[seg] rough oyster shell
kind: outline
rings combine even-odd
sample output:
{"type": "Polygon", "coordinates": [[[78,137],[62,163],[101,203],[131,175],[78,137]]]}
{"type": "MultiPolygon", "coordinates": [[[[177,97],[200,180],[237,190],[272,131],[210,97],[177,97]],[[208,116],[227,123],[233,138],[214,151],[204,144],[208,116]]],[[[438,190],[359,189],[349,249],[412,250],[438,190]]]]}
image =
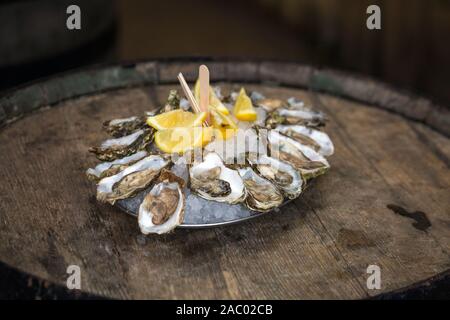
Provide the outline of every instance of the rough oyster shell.
{"type": "Polygon", "coordinates": [[[106,161],[112,161],[132,154],[137,152],[138,150],[142,150],[150,143],[153,136],[153,129],[141,129],[136,131],[129,135],[118,138],[113,139],[109,139],[103,142],[100,147],[92,147],[88,150],[95,154],[99,160],[106,161]]]}
{"type": "Polygon", "coordinates": [[[103,162],[99,164],[94,168],[89,168],[86,172],[89,179],[93,181],[97,181],[103,178],[111,176],[116,174],[124,169],[129,166],[140,160],[149,154],[145,151],[140,151],[136,153],[126,157],[109,162],[103,162]]]}
{"type": "Polygon", "coordinates": [[[282,192],[288,199],[293,199],[299,196],[303,189],[304,182],[300,174],[289,164],[274,158],[270,157],[266,155],[260,155],[256,160],[252,160],[252,165],[254,165],[261,176],[273,182],[282,192]]]}
{"type": "Polygon", "coordinates": [[[317,127],[319,126],[323,126],[327,120],[326,115],[322,112],[313,110],[305,106],[304,102],[295,98],[288,98],[287,103],[278,99],[265,99],[258,102],[260,106],[266,109],[270,114],[266,121],[266,126],[270,127],[274,127],[279,124],[294,124],[317,127]]]}
{"type": "Polygon", "coordinates": [[[147,187],[157,176],[163,168],[169,165],[170,161],[163,158],[157,155],[151,155],[137,162],[115,175],[101,179],[98,184],[97,189],[97,199],[102,202],[107,202],[113,205],[117,200],[131,197],[139,191],[147,187]]]}
{"type": "Polygon", "coordinates": [[[213,152],[206,155],[203,162],[193,165],[190,169],[190,180],[191,188],[202,197],[208,200],[212,200],[220,202],[227,202],[232,204],[244,201],[246,195],[243,181],[237,171],[227,168],[223,163],[220,157],[215,153],[213,152]]]}
{"type": "Polygon", "coordinates": [[[162,109],[160,113],[168,112],[180,108],[180,97],[178,93],[178,91],[173,89],[174,90],[170,90],[169,93],[167,101],[165,105],[162,109]]]}
{"type": "Polygon", "coordinates": [[[183,222],[184,217],[185,197],[183,193],[184,181],[169,171],[163,171],[155,184],[150,191],[145,197],[139,208],[138,221],[140,229],[143,234],[155,233],[160,234],[166,233],[172,230],[183,222]]]}
{"type": "Polygon", "coordinates": [[[331,156],[334,152],[334,146],[331,140],[328,135],[324,132],[311,128],[305,126],[297,125],[278,125],[275,129],[283,134],[288,136],[300,143],[304,145],[308,146],[312,148],[320,154],[324,156],[331,156]]]}
{"type": "Polygon", "coordinates": [[[129,135],[145,126],[145,121],[144,117],[133,116],[128,118],[116,119],[111,120],[103,122],[103,128],[106,132],[112,136],[117,138],[129,135]]]}
{"type": "Polygon", "coordinates": [[[268,211],[281,205],[283,201],[283,196],[279,190],[269,181],[263,178],[253,171],[253,169],[249,167],[237,169],[240,175],[244,182],[245,187],[247,192],[246,203],[247,207],[252,210],[257,211],[263,212],[268,211]]]}
{"type": "Polygon", "coordinates": [[[289,163],[302,174],[303,178],[307,180],[318,176],[326,172],[330,167],[328,162],[325,158],[310,147],[304,145],[286,136],[285,136],[274,130],[270,130],[268,134],[268,138],[271,156],[278,159],[289,163]]]}

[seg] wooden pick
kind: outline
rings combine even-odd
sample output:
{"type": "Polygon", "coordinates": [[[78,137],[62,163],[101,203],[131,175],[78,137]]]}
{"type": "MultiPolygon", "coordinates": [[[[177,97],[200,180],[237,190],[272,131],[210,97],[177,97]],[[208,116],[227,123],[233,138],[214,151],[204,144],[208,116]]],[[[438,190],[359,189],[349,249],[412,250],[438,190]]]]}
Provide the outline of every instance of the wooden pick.
{"type": "Polygon", "coordinates": [[[208,68],[204,65],[199,66],[199,85],[200,91],[199,89],[200,97],[200,109],[204,112],[208,112],[209,100],[209,72],[208,68]]]}

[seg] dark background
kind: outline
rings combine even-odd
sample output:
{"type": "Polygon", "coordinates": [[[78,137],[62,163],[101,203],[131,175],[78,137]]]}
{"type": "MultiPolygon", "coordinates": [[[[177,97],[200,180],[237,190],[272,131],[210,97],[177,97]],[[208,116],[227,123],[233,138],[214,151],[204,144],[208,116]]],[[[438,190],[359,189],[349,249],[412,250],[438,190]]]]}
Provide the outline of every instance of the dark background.
{"type": "Polygon", "coordinates": [[[40,77],[81,66],[127,60],[182,56],[200,56],[294,60],[323,67],[339,68],[366,74],[427,97],[444,106],[450,106],[449,74],[450,70],[450,1],[446,0],[271,0],[189,0],[119,0],[115,1],[97,0],[33,0],[0,1],[0,75],[0,90],[40,77]],[[77,4],[81,7],[82,31],[69,31],[65,26],[67,16],[66,9],[69,4],[77,4]],[[366,25],[366,7],[371,4],[379,4],[382,14],[382,30],[367,30],[366,25]]]}

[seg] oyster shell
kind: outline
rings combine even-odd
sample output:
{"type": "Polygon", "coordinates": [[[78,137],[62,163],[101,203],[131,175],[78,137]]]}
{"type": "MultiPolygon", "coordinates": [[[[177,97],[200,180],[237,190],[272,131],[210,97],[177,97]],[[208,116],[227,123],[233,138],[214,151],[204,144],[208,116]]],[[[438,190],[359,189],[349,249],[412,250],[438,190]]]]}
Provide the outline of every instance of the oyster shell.
{"type": "Polygon", "coordinates": [[[106,132],[112,136],[117,138],[125,136],[130,134],[144,127],[145,125],[145,121],[144,117],[131,116],[133,117],[118,119],[114,119],[103,123],[103,127],[106,132]]]}
{"type": "Polygon", "coordinates": [[[253,91],[250,93],[250,97],[253,103],[253,104],[257,104],[257,102],[263,99],[265,99],[265,96],[259,92],[257,91],[253,91]]]}
{"type": "Polygon", "coordinates": [[[169,165],[170,161],[158,155],[150,155],[121,171],[115,175],[101,179],[98,184],[97,189],[97,199],[102,202],[106,202],[113,204],[118,200],[128,198],[145,188],[157,177],[161,170],[169,165]]]}
{"type": "Polygon", "coordinates": [[[274,127],[279,124],[294,124],[317,127],[324,125],[327,119],[325,114],[319,111],[312,110],[304,104],[304,102],[295,98],[289,98],[286,104],[284,101],[276,99],[266,99],[259,102],[261,106],[267,110],[270,114],[266,121],[266,125],[269,127],[274,127]]]}
{"type": "Polygon", "coordinates": [[[241,129],[237,130],[234,136],[225,140],[218,139],[214,140],[207,145],[206,145],[204,149],[207,153],[212,152],[218,155],[226,165],[231,165],[238,164],[242,165],[246,164],[246,155],[249,153],[257,153],[265,151],[265,146],[261,145],[257,132],[251,128],[241,129]]]}
{"type": "Polygon", "coordinates": [[[132,154],[137,152],[138,150],[142,150],[150,143],[153,136],[153,129],[140,129],[129,135],[118,138],[113,139],[109,139],[103,142],[100,147],[92,147],[88,150],[95,154],[99,160],[106,161],[112,161],[132,154]]]}
{"type": "Polygon", "coordinates": [[[304,183],[300,174],[289,164],[274,158],[270,157],[266,155],[261,155],[255,160],[251,161],[261,176],[273,182],[282,192],[288,199],[293,199],[299,196],[303,189],[304,183]]]}
{"type": "Polygon", "coordinates": [[[162,170],[163,171],[155,184],[150,191],[145,197],[139,208],[138,221],[141,232],[144,234],[154,233],[161,234],[169,232],[182,223],[184,218],[185,196],[183,192],[184,182],[183,180],[171,172],[162,170]]]}
{"type": "Polygon", "coordinates": [[[177,90],[171,90],[170,89],[169,94],[167,101],[165,105],[160,112],[161,113],[172,111],[176,109],[180,108],[180,97],[177,90]]]}
{"type": "Polygon", "coordinates": [[[86,172],[89,179],[93,181],[97,181],[105,177],[111,176],[116,174],[121,171],[125,168],[140,160],[149,154],[145,151],[139,151],[139,152],[123,158],[115,160],[111,162],[104,162],[99,164],[94,168],[89,168],[86,172]]]}
{"type": "Polygon", "coordinates": [[[223,163],[220,156],[213,152],[206,155],[203,162],[195,164],[190,168],[190,180],[191,188],[202,197],[208,200],[212,200],[220,202],[227,202],[232,204],[241,202],[245,199],[246,193],[242,179],[237,171],[227,168],[223,163]]]}
{"type": "Polygon", "coordinates": [[[253,171],[253,169],[249,167],[237,169],[243,181],[247,192],[246,203],[247,207],[252,210],[257,211],[263,212],[268,211],[281,205],[283,201],[283,196],[279,190],[269,181],[263,178],[253,171]]]}
{"type": "Polygon", "coordinates": [[[297,125],[278,125],[275,129],[283,134],[288,136],[302,144],[310,147],[316,151],[320,154],[324,156],[331,156],[334,152],[334,146],[331,140],[328,135],[324,132],[311,128],[305,126],[297,125]]]}
{"type": "Polygon", "coordinates": [[[321,155],[308,146],[302,144],[286,136],[285,136],[274,130],[270,130],[268,134],[268,138],[271,156],[283,161],[290,163],[292,166],[302,174],[303,178],[307,180],[318,176],[326,172],[330,168],[328,161],[321,155]]]}

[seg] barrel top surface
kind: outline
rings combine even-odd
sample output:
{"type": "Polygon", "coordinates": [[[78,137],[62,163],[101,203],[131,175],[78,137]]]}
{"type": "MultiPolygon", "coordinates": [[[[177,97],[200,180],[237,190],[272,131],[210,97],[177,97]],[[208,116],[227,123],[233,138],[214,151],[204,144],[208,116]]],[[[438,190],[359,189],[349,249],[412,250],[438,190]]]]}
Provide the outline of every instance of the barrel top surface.
{"type": "MultiPolygon", "coordinates": [[[[330,119],[326,128],[335,145],[336,152],[330,159],[331,171],[319,178],[297,199],[277,213],[268,214],[244,223],[227,227],[201,230],[178,229],[170,234],[159,236],[142,236],[136,220],[115,208],[98,203],[95,199],[95,186],[85,178],[84,171],[97,162],[87,151],[89,147],[99,143],[107,137],[100,129],[102,122],[113,118],[121,118],[152,110],[164,102],[173,84],[136,86],[131,88],[121,88],[66,100],[49,109],[39,110],[0,130],[0,195],[0,261],[23,271],[64,286],[67,278],[67,265],[78,265],[81,269],[83,291],[112,298],[214,298],[218,299],[235,298],[253,299],[276,298],[364,298],[405,287],[450,270],[450,224],[450,144],[448,138],[424,125],[393,113],[340,97],[299,89],[266,84],[245,83],[246,89],[259,91],[268,97],[287,98],[293,96],[304,100],[326,113],[330,119]],[[369,264],[381,267],[381,290],[369,290],[366,285],[369,264]]],[[[220,84],[226,92],[232,87],[227,81],[220,84]]]]}

